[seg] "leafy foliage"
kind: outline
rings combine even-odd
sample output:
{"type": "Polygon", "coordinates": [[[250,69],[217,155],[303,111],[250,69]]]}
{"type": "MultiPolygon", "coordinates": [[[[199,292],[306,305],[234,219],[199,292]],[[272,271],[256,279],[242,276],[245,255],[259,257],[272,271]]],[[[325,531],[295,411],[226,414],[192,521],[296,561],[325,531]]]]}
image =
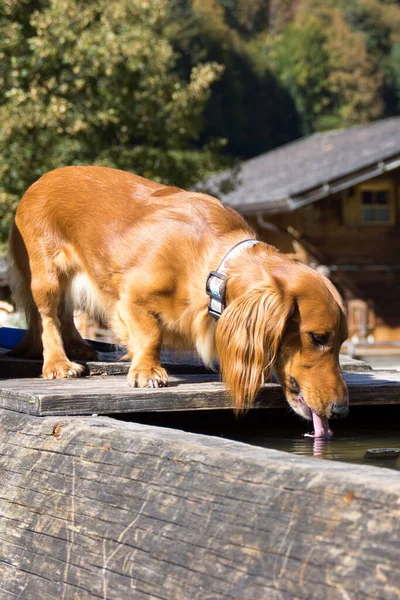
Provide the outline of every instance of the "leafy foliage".
{"type": "Polygon", "coordinates": [[[215,61],[195,64],[184,81],[176,72],[174,50],[163,32],[166,3],[162,0],[154,1],[132,0],[94,0],[88,3],[83,0],[56,0],[36,2],[25,0],[23,10],[20,0],[4,0],[0,17],[0,96],[3,100],[0,106],[0,152],[0,193],[3,233],[7,227],[10,211],[26,187],[46,171],[67,164],[95,163],[127,169],[152,178],[188,187],[215,169],[218,164],[218,142],[195,146],[202,128],[202,115],[211,85],[223,70],[215,61]]]}
{"type": "Polygon", "coordinates": [[[329,57],[325,47],[326,37],[321,23],[314,17],[307,16],[300,22],[293,22],[283,29],[271,49],[272,61],[282,83],[289,92],[293,99],[303,124],[303,134],[314,130],[317,119],[323,112],[329,101],[328,93],[329,57]]]}
{"type": "Polygon", "coordinates": [[[365,36],[362,32],[353,32],[348,23],[340,12],[336,10],[331,12],[329,25],[327,29],[327,38],[326,47],[329,58],[329,73],[327,82],[333,107],[340,118],[339,123],[347,126],[357,124],[365,123],[379,117],[383,114],[383,103],[381,97],[382,75],[372,57],[368,54],[365,36]]]}
{"type": "Polygon", "coordinates": [[[304,133],[323,129],[327,123],[329,128],[365,123],[382,115],[384,108],[381,95],[382,75],[375,60],[368,52],[367,36],[362,32],[352,30],[342,11],[321,0],[309,0],[303,2],[298,9],[295,20],[284,28],[276,38],[269,42],[272,48],[272,59],[280,79],[289,90],[302,117],[303,129],[304,133]]]}
{"type": "Polygon", "coordinates": [[[309,132],[357,124],[400,112],[400,3],[396,0],[112,0],[2,0],[0,7],[0,239],[5,236],[14,206],[27,186],[47,170],[67,164],[104,164],[133,171],[145,176],[186,187],[192,186],[233,159],[249,158],[309,132]]]}
{"type": "Polygon", "coordinates": [[[240,158],[247,158],[266,151],[295,138],[300,134],[298,115],[292,99],[272,71],[263,53],[265,49],[258,39],[258,17],[266,3],[256,0],[171,0],[168,33],[179,57],[178,64],[183,77],[200,61],[209,61],[224,65],[224,71],[212,89],[205,113],[204,138],[227,138],[226,152],[240,158]],[[253,37],[249,40],[249,30],[253,32],[253,37]],[[247,20],[243,19],[248,8],[247,20]]]}

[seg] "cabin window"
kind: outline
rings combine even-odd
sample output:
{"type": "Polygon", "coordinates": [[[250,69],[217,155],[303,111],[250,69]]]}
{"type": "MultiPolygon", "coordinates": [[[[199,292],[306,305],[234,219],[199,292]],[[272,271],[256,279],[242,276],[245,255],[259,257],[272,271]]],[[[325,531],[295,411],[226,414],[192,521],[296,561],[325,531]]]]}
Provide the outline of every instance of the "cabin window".
{"type": "Polygon", "coordinates": [[[388,182],[371,182],[359,186],[358,191],[360,218],[360,224],[367,225],[390,225],[395,223],[395,206],[394,187],[392,183],[388,182]]]}
{"type": "Polygon", "coordinates": [[[390,223],[390,201],[389,192],[386,190],[380,190],[374,191],[365,191],[361,192],[362,214],[362,221],[365,223],[390,223]]]}
{"type": "Polygon", "coordinates": [[[370,182],[357,186],[349,197],[346,198],[343,208],[344,223],[349,226],[381,226],[394,225],[396,222],[395,188],[392,182],[386,181],[375,182],[370,182]]]}

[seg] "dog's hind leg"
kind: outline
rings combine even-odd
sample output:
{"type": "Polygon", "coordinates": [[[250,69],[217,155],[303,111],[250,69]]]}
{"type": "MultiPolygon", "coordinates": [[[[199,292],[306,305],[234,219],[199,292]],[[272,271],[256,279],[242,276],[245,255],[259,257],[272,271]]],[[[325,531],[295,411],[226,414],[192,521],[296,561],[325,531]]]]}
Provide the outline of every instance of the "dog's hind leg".
{"type": "Polygon", "coordinates": [[[61,331],[61,325],[58,315],[59,305],[67,283],[67,277],[53,259],[56,253],[53,245],[46,251],[36,241],[28,248],[17,224],[14,221],[10,237],[10,275],[12,291],[17,304],[24,310],[28,325],[28,331],[22,340],[10,354],[27,358],[40,358],[43,353],[43,377],[51,379],[61,377],[79,376],[85,368],[69,361],[64,350],[61,331]]]}
{"type": "Polygon", "coordinates": [[[71,359],[86,361],[89,360],[95,360],[97,357],[97,352],[90,344],[83,339],[76,327],[73,314],[73,305],[69,294],[67,290],[64,294],[59,306],[58,315],[61,325],[61,330],[62,338],[66,354],[71,359]]]}
{"type": "Polygon", "coordinates": [[[43,365],[43,377],[49,379],[80,376],[85,368],[78,364],[71,362],[67,357],[63,344],[61,323],[58,316],[59,305],[65,285],[65,278],[49,265],[38,264],[32,261],[32,282],[31,286],[33,298],[39,314],[41,322],[44,364],[43,365]]]}

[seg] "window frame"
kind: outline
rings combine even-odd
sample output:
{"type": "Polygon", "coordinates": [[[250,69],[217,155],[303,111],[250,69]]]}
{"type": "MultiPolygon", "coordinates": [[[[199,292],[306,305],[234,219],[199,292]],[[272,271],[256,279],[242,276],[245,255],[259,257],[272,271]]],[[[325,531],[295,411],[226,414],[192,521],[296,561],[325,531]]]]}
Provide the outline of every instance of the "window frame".
{"type": "MultiPolygon", "coordinates": [[[[366,182],[357,186],[355,195],[358,208],[359,220],[359,225],[367,227],[384,227],[396,225],[396,206],[395,187],[393,181],[385,181],[380,181],[366,182]],[[362,196],[364,192],[369,192],[376,193],[382,191],[388,193],[388,199],[389,219],[386,221],[381,221],[375,220],[369,221],[363,219],[363,207],[362,196]]],[[[371,206],[379,206],[379,204],[372,203],[371,206]]]]}

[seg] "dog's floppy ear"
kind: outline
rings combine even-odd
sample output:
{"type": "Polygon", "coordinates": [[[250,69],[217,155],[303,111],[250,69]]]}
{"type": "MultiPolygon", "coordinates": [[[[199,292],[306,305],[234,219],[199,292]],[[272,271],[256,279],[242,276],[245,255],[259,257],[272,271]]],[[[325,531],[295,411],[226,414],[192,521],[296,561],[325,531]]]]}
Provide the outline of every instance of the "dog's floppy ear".
{"type": "Polygon", "coordinates": [[[235,412],[239,413],[252,405],[257,393],[264,383],[271,375],[272,370],[287,321],[292,311],[293,304],[292,300],[283,294],[283,290],[274,285],[268,287],[264,286],[254,287],[231,302],[223,312],[217,324],[216,337],[216,346],[219,357],[222,377],[232,396],[235,412]]]}

